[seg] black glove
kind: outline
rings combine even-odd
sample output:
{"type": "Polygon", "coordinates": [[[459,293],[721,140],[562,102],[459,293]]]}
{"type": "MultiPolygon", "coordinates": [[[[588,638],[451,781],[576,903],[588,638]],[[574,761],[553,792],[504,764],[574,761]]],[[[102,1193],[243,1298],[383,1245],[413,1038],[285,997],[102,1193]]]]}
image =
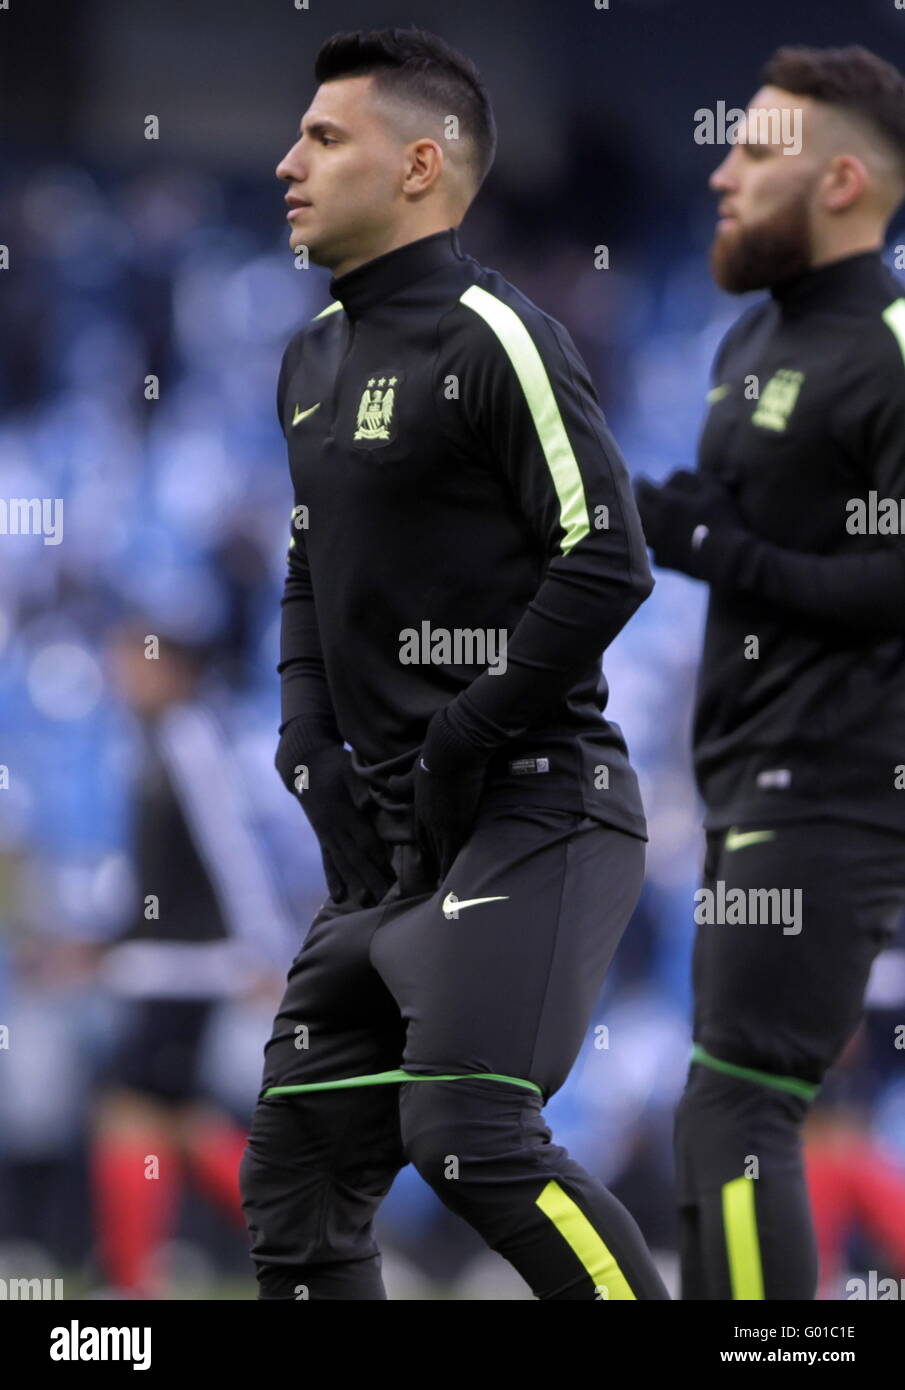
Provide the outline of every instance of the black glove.
{"type": "Polygon", "coordinates": [[[635,496],[646,539],[657,564],[718,585],[729,581],[736,565],[740,549],[749,540],[735,499],[714,475],[678,470],[659,486],[643,478],[635,482],[635,496]]]}
{"type": "Polygon", "coordinates": [[[287,789],[297,796],[319,841],[330,898],[339,903],[350,901],[364,907],[379,903],[395,880],[390,854],[376,831],[368,790],[352,767],[350,757],[343,745],[313,729],[299,717],[285,725],[274,762],[287,789]]]}
{"type": "Polygon", "coordinates": [[[398,795],[408,794],[413,800],[416,837],[428,863],[436,869],[438,880],[445,876],[473,828],[486,777],[487,754],[476,750],[457,735],[448,721],[445,709],[441,709],[431,719],[420,754],[411,773],[391,780],[391,790],[398,795]]]}

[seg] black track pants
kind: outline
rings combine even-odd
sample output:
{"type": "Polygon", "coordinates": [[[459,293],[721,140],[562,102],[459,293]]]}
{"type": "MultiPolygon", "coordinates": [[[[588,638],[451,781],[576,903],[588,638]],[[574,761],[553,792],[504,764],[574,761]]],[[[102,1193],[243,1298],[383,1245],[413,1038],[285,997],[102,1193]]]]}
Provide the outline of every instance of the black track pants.
{"type": "Polygon", "coordinates": [[[572,812],[539,808],[486,810],[437,892],[408,894],[397,885],[378,907],[345,912],[327,901],[289,972],[287,988],[266,1049],[263,1083],[240,1176],[261,1298],[385,1299],[371,1221],[399,1168],[411,1161],[441,1199],[514,1265],[540,1299],[660,1299],[668,1297],[635,1222],[617,1200],[554,1142],[541,1114],[542,1104],[562,1086],[584,1040],[602,981],[641,890],[644,842],[572,812]]]}
{"type": "Polygon", "coordinates": [[[830,820],[776,826],[752,825],[709,836],[703,888],[725,920],[697,925],[693,967],[695,1006],[693,1062],[677,1112],[675,1134],[679,1202],[683,1299],[809,1300],[815,1297],[818,1269],[801,1145],[801,1124],[825,1074],[857,1027],[871,964],[878,951],[893,940],[905,902],[905,836],[857,824],[830,820]]]}

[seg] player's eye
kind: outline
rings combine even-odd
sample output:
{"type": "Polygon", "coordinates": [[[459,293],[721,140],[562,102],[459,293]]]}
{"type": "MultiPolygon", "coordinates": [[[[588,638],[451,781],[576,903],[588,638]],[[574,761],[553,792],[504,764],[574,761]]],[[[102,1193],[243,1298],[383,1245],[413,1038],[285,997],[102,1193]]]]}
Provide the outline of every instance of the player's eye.
{"type": "Polygon", "coordinates": [[[334,144],[338,142],[334,139],[326,135],[321,135],[321,143],[326,144],[334,144]]]}

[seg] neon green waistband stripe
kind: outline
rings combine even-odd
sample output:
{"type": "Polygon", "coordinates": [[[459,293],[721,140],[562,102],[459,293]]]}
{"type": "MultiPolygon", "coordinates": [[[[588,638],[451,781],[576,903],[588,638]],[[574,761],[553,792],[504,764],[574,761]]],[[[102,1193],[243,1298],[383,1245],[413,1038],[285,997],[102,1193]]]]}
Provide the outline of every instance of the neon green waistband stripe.
{"type": "Polygon", "coordinates": [[[457,1080],[470,1078],[491,1080],[512,1084],[531,1089],[543,1096],[541,1088],[528,1080],[492,1073],[474,1073],[433,1075],[409,1073],[401,1068],[378,1073],[322,1082],[272,1087],[263,1092],[265,1096],[289,1094],[303,1092],[347,1088],[377,1084],[388,1084],[415,1081],[457,1080]]]}
{"type": "Polygon", "coordinates": [[[550,1180],[536,1200],[536,1204],[556,1227],[586,1270],[600,1298],[618,1300],[635,1300],[635,1295],[612,1253],[587,1217],[556,1180],[550,1180]]]}
{"type": "Polygon", "coordinates": [[[742,1176],[722,1185],[722,1210],[733,1300],[764,1300],[762,1267],[756,1217],[755,1196],[756,1180],[742,1176]]]}
{"type": "Polygon", "coordinates": [[[768,1073],[724,1061],[711,1055],[696,1042],[692,1048],[690,1060],[707,1066],[715,1070],[750,1081],[794,1094],[807,1100],[812,1100],[820,1088],[818,1084],[809,1083],[796,1078],[768,1073]]]}

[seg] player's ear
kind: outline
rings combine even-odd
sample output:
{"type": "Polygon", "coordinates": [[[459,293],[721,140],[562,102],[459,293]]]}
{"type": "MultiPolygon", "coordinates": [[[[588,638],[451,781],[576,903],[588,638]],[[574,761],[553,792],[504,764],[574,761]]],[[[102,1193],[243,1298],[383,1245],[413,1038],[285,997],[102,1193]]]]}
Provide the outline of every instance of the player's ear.
{"type": "Polygon", "coordinates": [[[407,148],[405,154],[405,170],[403,190],[406,194],[413,195],[423,194],[435,183],[443,171],[444,155],[436,141],[424,138],[412,142],[407,148]]]}
{"type": "Polygon", "coordinates": [[[835,212],[843,211],[854,204],[863,194],[869,181],[867,170],[864,164],[857,156],[849,154],[840,154],[833,157],[823,179],[823,204],[828,211],[835,212]]]}

